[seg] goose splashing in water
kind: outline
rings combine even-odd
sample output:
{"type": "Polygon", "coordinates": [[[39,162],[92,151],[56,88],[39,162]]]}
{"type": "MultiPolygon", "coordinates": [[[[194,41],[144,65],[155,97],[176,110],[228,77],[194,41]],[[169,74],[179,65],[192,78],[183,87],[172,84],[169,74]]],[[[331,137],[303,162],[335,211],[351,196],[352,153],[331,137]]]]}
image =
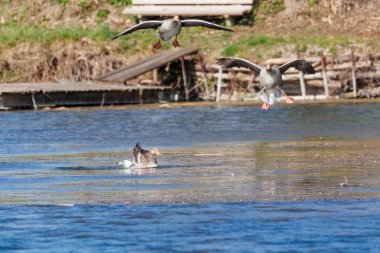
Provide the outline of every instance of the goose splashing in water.
{"type": "Polygon", "coordinates": [[[156,157],[161,155],[157,148],[154,148],[149,151],[147,150],[142,149],[139,143],[137,143],[134,148],[133,151],[133,161],[127,160],[122,160],[124,161],[118,163],[117,165],[122,166],[127,169],[131,169],[152,168],[156,168],[157,166],[157,162],[156,157]]]}

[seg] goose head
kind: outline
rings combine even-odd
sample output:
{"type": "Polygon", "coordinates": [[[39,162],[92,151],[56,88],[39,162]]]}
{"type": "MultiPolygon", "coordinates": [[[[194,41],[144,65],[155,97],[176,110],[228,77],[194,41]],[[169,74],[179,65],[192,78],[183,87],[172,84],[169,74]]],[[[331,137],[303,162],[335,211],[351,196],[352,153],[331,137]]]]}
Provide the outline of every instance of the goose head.
{"type": "Polygon", "coordinates": [[[154,148],[150,150],[150,152],[152,155],[159,156],[161,155],[157,148],[154,148]]]}

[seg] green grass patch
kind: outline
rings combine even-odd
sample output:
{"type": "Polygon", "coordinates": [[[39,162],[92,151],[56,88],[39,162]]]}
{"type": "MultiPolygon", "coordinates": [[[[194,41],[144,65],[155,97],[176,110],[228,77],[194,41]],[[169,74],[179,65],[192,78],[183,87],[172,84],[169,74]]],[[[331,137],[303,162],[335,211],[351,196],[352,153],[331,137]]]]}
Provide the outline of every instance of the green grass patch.
{"type": "Polygon", "coordinates": [[[110,12],[108,9],[102,8],[98,10],[96,15],[97,17],[97,23],[100,24],[104,22],[108,16],[110,12]]]}
{"type": "MultiPolygon", "coordinates": [[[[182,47],[193,47],[208,52],[221,52],[221,55],[231,57],[251,57],[260,58],[263,56],[274,56],[279,55],[280,47],[290,46],[294,46],[294,53],[298,52],[305,53],[314,47],[326,49],[332,53],[336,52],[338,47],[344,47],[348,48],[356,43],[371,44],[376,45],[376,40],[369,41],[359,38],[344,36],[336,36],[324,35],[311,30],[299,35],[281,36],[283,35],[270,35],[262,33],[252,32],[229,33],[223,32],[214,32],[210,35],[209,31],[203,28],[192,28],[188,29],[184,29],[178,39],[182,47]]],[[[21,42],[34,43],[51,44],[57,41],[78,41],[82,38],[86,38],[103,43],[109,43],[112,37],[121,31],[113,31],[105,25],[99,25],[90,29],[79,27],[64,26],[51,29],[41,26],[22,26],[16,23],[8,23],[0,26],[0,48],[12,47],[21,42]]],[[[149,29],[142,31],[138,31],[132,34],[118,38],[119,46],[120,50],[127,50],[131,55],[140,54],[146,54],[151,46],[157,39],[155,30],[149,29]]],[[[162,42],[163,48],[171,48],[171,42],[162,42]]],[[[98,15],[101,17],[107,16],[107,11],[98,15]]]]}
{"type": "Polygon", "coordinates": [[[52,29],[40,26],[20,26],[14,23],[8,23],[8,24],[0,26],[0,44],[3,46],[13,46],[20,42],[25,42],[40,43],[49,44],[55,41],[61,40],[66,41],[77,41],[84,37],[89,38],[93,40],[109,40],[115,33],[107,27],[103,26],[99,26],[95,28],[90,30],[79,27],[59,27],[52,29]]]}
{"type": "Polygon", "coordinates": [[[132,4],[132,0],[107,0],[105,1],[113,5],[114,6],[118,7],[123,6],[127,6],[132,4]]]}

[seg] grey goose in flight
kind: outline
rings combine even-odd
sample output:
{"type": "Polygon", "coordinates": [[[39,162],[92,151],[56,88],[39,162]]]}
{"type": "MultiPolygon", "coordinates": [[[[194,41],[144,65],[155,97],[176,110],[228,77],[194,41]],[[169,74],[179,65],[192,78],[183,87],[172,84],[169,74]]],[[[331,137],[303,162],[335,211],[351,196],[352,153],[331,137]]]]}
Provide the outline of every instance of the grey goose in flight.
{"type": "Polygon", "coordinates": [[[283,95],[287,103],[292,103],[294,102],[293,98],[289,97],[285,93],[280,87],[282,84],[282,74],[288,69],[293,67],[298,70],[306,74],[314,74],[315,70],[311,64],[305,60],[299,59],[294,60],[280,66],[274,65],[268,65],[264,68],[257,65],[244,59],[230,57],[228,58],[221,58],[217,59],[217,63],[223,67],[224,69],[236,67],[241,67],[246,68],[252,70],[255,74],[259,76],[259,86],[261,90],[258,94],[259,98],[263,101],[262,109],[268,110],[270,106],[274,104],[276,97],[283,95]]]}
{"type": "Polygon", "coordinates": [[[144,21],[134,26],[129,28],[115,36],[111,39],[115,39],[123,35],[129,34],[134,32],[138,30],[147,29],[154,29],[159,28],[157,35],[158,40],[153,46],[153,51],[156,51],[161,48],[161,41],[168,41],[174,37],[176,37],[172,43],[173,47],[179,47],[180,45],[177,40],[177,36],[180,34],[182,27],[190,27],[197,26],[206,27],[211,29],[222,30],[232,32],[234,31],[230,29],[204,20],[194,19],[180,20],[178,16],[175,16],[174,18],[163,20],[162,21],[156,20],[144,21]]]}

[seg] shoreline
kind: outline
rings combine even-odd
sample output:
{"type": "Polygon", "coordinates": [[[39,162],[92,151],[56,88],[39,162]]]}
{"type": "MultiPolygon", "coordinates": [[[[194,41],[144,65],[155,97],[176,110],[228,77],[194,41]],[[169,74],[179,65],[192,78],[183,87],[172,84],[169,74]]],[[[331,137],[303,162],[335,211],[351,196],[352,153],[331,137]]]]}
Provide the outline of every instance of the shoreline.
{"type": "MultiPolygon", "coordinates": [[[[89,110],[107,110],[111,109],[115,110],[136,109],[167,109],[183,107],[207,107],[230,106],[240,106],[261,105],[262,103],[258,100],[236,101],[223,101],[218,102],[212,101],[194,101],[172,102],[160,102],[156,103],[136,104],[114,105],[107,105],[99,106],[95,105],[83,106],[76,106],[44,107],[38,108],[37,110],[32,108],[28,109],[10,109],[0,108],[0,112],[36,111],[66,111],[89,110]]],[[[304,105],[311,104],[331,104],[329,105],[349,104],[380,103],[380,98],[362,98],[358,99],[350,98],[331,98],[329,99],[311,99],[306,100],[296,99],[294,104],[289,106],[295,106],[298,104],[304,105]]],[[[283,101],[278,101],[275,105],[279,105],[283,106],[286,105],[283,101]]]]}

